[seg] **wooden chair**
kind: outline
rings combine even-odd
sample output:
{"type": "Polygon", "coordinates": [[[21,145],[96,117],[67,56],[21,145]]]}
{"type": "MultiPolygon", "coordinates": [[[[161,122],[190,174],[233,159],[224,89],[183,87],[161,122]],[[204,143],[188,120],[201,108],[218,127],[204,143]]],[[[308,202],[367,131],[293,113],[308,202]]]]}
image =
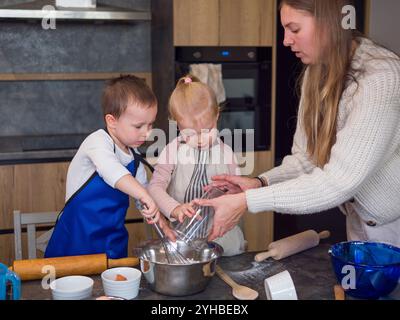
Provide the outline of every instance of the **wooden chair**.
{"type": "Polygon", "coordinates": [[[15,251],[15,259],[18,260],[22,259],[22,227],[25,226],[27,227],[28,244],[28,259],[35,259],[37,256],[37,250],[44,252],[46,248],[49,239],[51,235],[51,232],[47,232],[40,236],[41,237],[36,238],[36,225],[54,225],[57,220],[59,212],[46,212],[26,213],[22,213],[18,210],[14,210],[14,229],[15,251]]]}

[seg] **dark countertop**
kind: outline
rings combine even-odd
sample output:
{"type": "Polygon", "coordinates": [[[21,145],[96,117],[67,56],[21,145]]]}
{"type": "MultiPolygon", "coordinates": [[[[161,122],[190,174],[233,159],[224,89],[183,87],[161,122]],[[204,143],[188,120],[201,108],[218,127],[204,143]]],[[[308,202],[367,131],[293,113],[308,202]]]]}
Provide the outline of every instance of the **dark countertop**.
{"type": "MultiPolygon", "coordinates": [[[[81,144],[90,133],[84,134],[64,134],[52,135],[30,136],[14,136],[0,137],[0,165],[23,164],[58,162],[71,161],[78,150],[81,144]]],[[[148,143],[140,147],[139,150],[142,154],[146,154],[146,148],[152,143],[148,143]]]]}
{"type": "MultiPolygon", "coordinates": [[[[265,300],[266,296],[264,286],[264,279],[285,270],[289,271],[294,282],[299,300],[334,300],[333,286],[337,283],[331,264],[328,252],[330,245],[326,244],[320,244],[319,246],[282,260],[280,261],[269,259],[260,263],[254,261],[255,253],[247,253],[233,257],[224,257],[219,260],[218,264],[238,283],[255,289],[260,294],[258,299],[265,300]]],[[[170,297],[158,294],[150,290],[144,277],[142,277],[139,294],[136,300],[167,300],[171,299],[178,300],[231,300],[235,299],[231,293],[231,288],[215,275],[211,280],[206,290],[196,295],[183,297],[170,297]]],[[[51,299],[51,294],[50,290],[44,290],[41,286],[41,281],[31,281],[22,283],[22,299],[36,300],[51,299]]],[[[95,281],[93,296],[98,297],[104,295],[100,276],[91,276],[95,281]]]]}
{"type": "Polygon", "coordinates": [[[45,150],[41,151],[11,152],[0,152],[0,165],[22,164],[37,163],[61,162],[66,161],[71,161],[78,149],[73,149],[69,150],[45,150]]]}
{"type": "Polygon", "coordinates": [[[57,135],[25,136],[16,136],[0,137],[0,164],[34,163],[41,162],[68,161],[72,159],[82,142],[88,134],[59,134],[57,135]]]}

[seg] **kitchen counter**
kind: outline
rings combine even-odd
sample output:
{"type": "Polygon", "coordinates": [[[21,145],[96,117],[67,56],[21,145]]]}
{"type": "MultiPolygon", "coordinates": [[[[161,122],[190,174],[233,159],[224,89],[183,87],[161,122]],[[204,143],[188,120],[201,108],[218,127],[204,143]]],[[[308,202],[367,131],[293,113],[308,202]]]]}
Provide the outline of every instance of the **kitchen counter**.
{"type": "MultiPolygon", "coordinates": [[[[264,286],[264,279],[285,270],[289,271],[293,279],[299,300],[334,300],[333,286],[336,284],[336,279],[333,271],[328,253],[330,245],[326,244],[320,244],[319,246],[282,260],[280,261],[269,259],[260,263],[254,261],[254,253],[247,253],[233,257],[224,257],[220,259],[218,264],[238,283],[252,288],[259,292],[259,299],[265,300],[266,296],[264,286]]],[[[206,290],[196,295],[183,297],[170,297],[158,294],[150,290],[144,277],[142,277],[139,294],[136,300],[164,300],[169,299],[182,300],[231,300],[235,299],[231,293],[231,288],[222,281],[216,274],[211,280],[206,290]]],[[[41,286],[41,281],[22,282],[22,299],[33,300],[51,299],[51,294],[50,290],[44,290],[41,286]]],[[[95,281],[93,296],[96,297],[104,295],[100,276],[91,276],[95,281]]]]}
{"type": "Polygon", "coordinates": [[[0,152],[0,165],[18,164],[39,163],[60,162],[67,161],[71,161],[78,149],[73,149],[69,150],[45,150],[41,151],[9,152],[0,152]]]}
{"type": "MultiPolygon", "coordinates": [[[[71,161],[75,155],[83,141],[90,133],[85,134],[75,134],[53,135],[31,136],[18,136],[0,137],[0,165],[18,164],[41,163],[58,162],[71,161]]],[[[138,148],[142,154],[146,154],[147,145],[138,148]]],[[[155,163],[157,158],[149,157],[146,159],[151,163],[155,163]]]]}
{"type": "Polygon", "coordinates": [[[31,163],[61,161],[68,161],[72,159],[80,145],[87,135],[88,134],[65,134],[63,135],[53,135],[31,136],[18,136],[0,137],[0,164],[31,163]]]}

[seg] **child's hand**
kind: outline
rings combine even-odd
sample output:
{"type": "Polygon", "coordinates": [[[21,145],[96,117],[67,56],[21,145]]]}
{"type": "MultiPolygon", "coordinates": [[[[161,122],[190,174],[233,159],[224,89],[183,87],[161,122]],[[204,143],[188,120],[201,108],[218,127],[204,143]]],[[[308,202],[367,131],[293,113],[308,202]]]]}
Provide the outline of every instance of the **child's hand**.
{"type": "Polygon", "coordinates": [[[143,209],[139,212],[146,218],[146,221],[150,224],[158,222],[158,221],[160,217],[160,213],[158,208],[154,201],[150,196],[146,195],[139,199],[143,205],[143,209]]]}
{"type": "Polygon", "coordinates": [[[182,204],[176,207],[171,213],[171,217],[177,220],[182,223],[185,217],[186,216],[190,218],[195,214],[195,211],[192,205],[192,202],[188,203],[182,204]]]}
{"type": "Polygon", "coordinates": [[[158,224],[164,233],[167,238],[174,242],[176,241],[176,236],[174,231],[169,227],[169,223],[168,223],[163,215],[160,215],[160,217],[158,223],[158,224]]]}

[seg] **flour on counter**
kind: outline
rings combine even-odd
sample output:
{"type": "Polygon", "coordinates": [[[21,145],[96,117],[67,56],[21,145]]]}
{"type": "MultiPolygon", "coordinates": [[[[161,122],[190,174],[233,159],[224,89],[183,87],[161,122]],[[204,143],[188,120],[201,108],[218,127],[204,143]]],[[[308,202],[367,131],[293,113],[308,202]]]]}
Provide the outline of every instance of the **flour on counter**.
{"type": "Polygon", "coordinates": [[[234,280],[241,280],[241,279],[250,281],[255,280],[264,279],[276,273],[280,272],[282,268],[281,264],[275,261],[271,261],[257,262],[251,262],[252,267],[248,269],[239,271],[225,271],[231,275],[234,280]]]}

